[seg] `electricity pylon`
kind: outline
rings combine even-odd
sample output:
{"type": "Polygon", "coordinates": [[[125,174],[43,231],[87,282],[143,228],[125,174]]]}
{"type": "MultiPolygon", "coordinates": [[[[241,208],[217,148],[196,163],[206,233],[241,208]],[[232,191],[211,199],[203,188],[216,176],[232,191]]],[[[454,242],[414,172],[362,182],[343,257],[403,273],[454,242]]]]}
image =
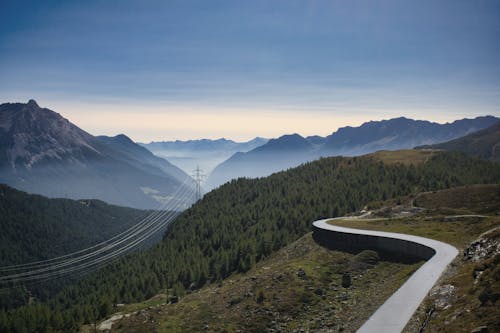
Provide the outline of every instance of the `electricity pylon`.
{"type": "Polygon", "coordinates": [[[204,175],[202,170],[201,170],[198,165],[197,167],[193,172],[192,177],[194,180],[196,184],[196,199],[197,201],[201,199],[202,198],[202,194],[201,185],[202,182],[206,176],[204,175]]]}

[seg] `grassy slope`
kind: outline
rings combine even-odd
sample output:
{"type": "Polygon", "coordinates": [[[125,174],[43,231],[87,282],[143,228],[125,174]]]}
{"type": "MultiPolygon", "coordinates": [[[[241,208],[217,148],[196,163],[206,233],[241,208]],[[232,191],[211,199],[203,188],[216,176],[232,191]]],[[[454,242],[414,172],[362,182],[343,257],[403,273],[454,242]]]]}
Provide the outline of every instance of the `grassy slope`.
{"type": "Polygon", "coordinates": [[[410,150],[386,151],[380,151],[366,155],[378,161],[381,161],[387,164],[398,164],[398,163],[406,165],[418,165],[424,163],[434,156],[440,152],[437,150],[425,149],[427,150],[414,150],[408,149],[410,150]]]}
{"type": "MultiPolygon", "coordinates": [[[[422,193],[414,197],[403,198],[401,204],[402,209],[410,210],[412,201],[415,206],[425,208],[425,212],[406,218],[391,218],[348,220],[337,220],[330,222],[337,225],[355,228],[412,234],[435,239],[449,243],[462,249],[482,233],[499,225],[500,219],[496,214],[500,209],[500,185],[490,184],[492,185],[478,185],[458,187],[446,190],[422,193]],[[451,216],[463,214],[487,214],[483,217],[474,216],[455,219],[451,216]]],[[[391,205],[395,205],[394,200],[387,202],[391,205]]],[[[381,207],[380,211],[385,210],[381,207]]]]}
{"type": "Polygon", "coordinates": [[[500,212],[500,186],[496,184],[491,184],[487,185],[475,185],[458,187],[443,191],[419,194],[415,199],[415,206],[424,207],[433,211],[439,211],[444,212],[448,210],[452,213],[460,214],[458,213],[469,214],[473,213],[482,214],[486,214],[500,212]]]}
{"type": "Polygon", "coordinates": [[[331,224],[354,228],[402,233],[415,235],[434,239],[448,243],[453,245],[460,249],[462,249],[482,233],[495,227],[500,225],[500,217],[489,217],[485,218],[473,217],[469,217],[454,221],[445,221],[445,217],[440,215],[434,216],[420,215],[422,216],[395,219],[359,220],[335,220],[331,224]]]}
{"type": "Polygon", "coordinates": [[[113,332],[131,333],[148,331],[167,332],[233,332],[239,330],[243,332],[262,332],[268,329],[274,329],[286,332],[303,329],[307,331],[326,327],[336,330],[355,331],[380,304],[403,283],[420,264],[406,265],[397,263],[381,262],[373,267],[359,267],[359,257],[322,248],[312,240],[311,233],[276,253],[245,274],[234,274],[220,284],[212,284],[181,299],[178,304],[164,305],[165,296],[161,295],[143,303],[127,305],[121,312],[137,311],[133,315],[114,324],[113,332]],[[342,274],[347,271],[351,272],[353,283],[350,288],[341,287],[342,274]],[[300,269],[306,273],[304,277],[299,276],[300,269]]]}

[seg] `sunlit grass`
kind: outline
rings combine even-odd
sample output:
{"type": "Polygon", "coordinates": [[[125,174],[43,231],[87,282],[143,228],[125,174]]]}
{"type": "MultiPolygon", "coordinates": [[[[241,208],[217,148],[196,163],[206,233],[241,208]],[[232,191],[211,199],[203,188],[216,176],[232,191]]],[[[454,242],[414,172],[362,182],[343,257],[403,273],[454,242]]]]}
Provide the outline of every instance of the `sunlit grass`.
{"type": "Polygon", "coordinates": [[[490,216],[483,218],[474,217],[464,218],[459,221],[445,221],[444,216],[438,216],[434,217],[413,217],[382,220],[384,219],[362,219],[330,220],[328,223],[339,226],[371,230],[393,232],[413,235],[430,238],[449,243],[460,248],[462,248],[477,237],[482,233],[495,227],[500,225],[500,217],[494,216],[490,216]]]}

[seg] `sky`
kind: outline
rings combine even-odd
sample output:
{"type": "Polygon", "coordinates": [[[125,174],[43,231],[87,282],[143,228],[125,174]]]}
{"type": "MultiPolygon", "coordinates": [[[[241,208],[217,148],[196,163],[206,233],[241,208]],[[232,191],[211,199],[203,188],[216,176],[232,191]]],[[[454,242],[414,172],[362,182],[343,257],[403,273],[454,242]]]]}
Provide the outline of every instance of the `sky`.
{"type": "Polygon", "coordinates": [[[357,126],[366,121],[405,116],[410,118],[444,122],[490,114],[500,116],[500,1],[424,0],[279,1],[157,0],[129,1],[20,1],[2,2],[0,13],[0,102],[24,102],[34,98],[40,106],[52,109],[92,134],[113,135],[123,133],[138,141],[208,138],[224,137],[242,141],[258,136],[273,137],[288,133],[307,135],[328,135],[341,126],[357,126]]]}

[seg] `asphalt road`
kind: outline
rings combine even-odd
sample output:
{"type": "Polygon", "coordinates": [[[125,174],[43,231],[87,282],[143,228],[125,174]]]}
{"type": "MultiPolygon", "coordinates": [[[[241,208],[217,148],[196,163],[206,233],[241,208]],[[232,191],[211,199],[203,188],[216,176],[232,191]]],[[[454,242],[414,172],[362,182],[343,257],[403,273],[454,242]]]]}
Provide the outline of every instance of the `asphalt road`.
{"type": "Polygon", "coordinates": [[[420,244],[434,249],[436,253],[409,278],[395,293],[391,295],[361,327],[357,332],[360,333],[383,333],[401,332],[416,310],[452,260],[457,256],[458,250],[454,247],[448,244],[438,241],[422,237],[405,234],[357,229],[336,226],[326,223],[331,220],[330,218],[313,222],[316,227],[334,232],[369,235],[379,237],[391,238],[404,240],[420,244]]]}

